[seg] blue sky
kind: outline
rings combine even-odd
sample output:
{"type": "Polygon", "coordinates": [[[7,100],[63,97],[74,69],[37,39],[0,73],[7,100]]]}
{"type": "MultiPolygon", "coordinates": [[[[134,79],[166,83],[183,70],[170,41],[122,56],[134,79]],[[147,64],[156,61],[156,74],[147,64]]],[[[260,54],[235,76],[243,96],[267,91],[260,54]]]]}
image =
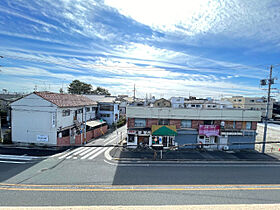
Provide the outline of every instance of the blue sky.
{"type": "Polygon", "coordinates": [[[28,0],[1,0],[0,5],[0,55],[5,57],[0,59],[1,69],[0,91],[5,88],[9,91],[29,92],[34,90],[35,85],[39,91],[48,90],[57,92],[62,86],[65,91],[70,82],[76,78],[93,86],[102,86],[108,89],[112,94],[127,94],[132,95],[133,85],[136,84],[137,96],[144,97],[151,94],[158,97],[183,96],[217,97],[234,95],[255,96],[262,96],[266,93],[259,88],[259,80],[268,77],[268,68],[271,64],[275,65],[274,76],[279,76],[280,50],[280,2],[272,0],[229,0],[225,1],[189,0],[152,0],[110,0],[98,1],[42,0],[38,1],[28,0]]]}

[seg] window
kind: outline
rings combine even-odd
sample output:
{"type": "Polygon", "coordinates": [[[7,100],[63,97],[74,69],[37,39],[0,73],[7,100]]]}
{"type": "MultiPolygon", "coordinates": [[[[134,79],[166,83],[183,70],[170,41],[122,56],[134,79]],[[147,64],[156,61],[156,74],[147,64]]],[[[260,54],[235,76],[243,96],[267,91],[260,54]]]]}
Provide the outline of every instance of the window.
{"type": "Polygon", "coordinates": [[[191,128],[192,126],[192,121],[190,120],[182,120],[181,123],[181,127],[184,128],[191,128]]]}
{"type": "Polygon", "coordinates": [[[194,103],[193,105],[192,103],[191,107],[195,107],[194,103]]]}
{"type": "Polygon", "coordinates": [[[250,122],[246,122],[246,130],[250,130],[251,128],[252,123],[250,122]]]}
{"type": "Polygon", "coordinates": [[[237,128],[236,127],[236,123],[237,122],[233,121],[233,129],[237,128]]]}
{"type": "Polygon", "coordinates": [[[201,135],[200,134],[199,139],[204,139],[204,137],[205,136],[201,135]]]}
{"type": "Polygon", "coordinates": [[[95,111],[95,107],[92,107],[92,111],[95,111]]]}
{"type": "Polygon", "coordinates": [[[241,102],[243,100],[239,99],[238,101],[241,102]]]}
{"type": "Polygon", "coordinates": [[[100,114],[101,117],[110,117],[110,114],[100,114]]]}
{"type": "Polygon", "coordinates": [[[88,107],[86,107],[86,112],[90,112],[90,108],[88,107]]]}
{"type": "Polygon", "coordinates": [[[69,116],[70,114],[70,110],[69,109],[67,110],[63,110],[62,112],[62,116],[69,116]]]}
{"type": "Polygon", "coordinates": [[[169,120],[165,119],[160,119],[159,121],[159,125],[169,125],[169,120]]]}
{"type": "Polygon", "coordinates": [[[137,119],[136,117],[134,125],[136,127],[145,127],[146,125],[146,119],[137,119]]]}
{"type": "Polygon", "coordinates": [[[213,105],[213,108],[216,108],[216,105],[213,105]]]}
{"type": "Polygon", "coordinates": [[[250,102],[255,102],[255,100],[250,100],[250,102]]]}
{"type": "Polygon", "coordinates": [[[134,135],[129,134],[128,137],[128,142],[134,142],[134,135]]]}
{"type": "Polygon", "coordinates": [[[200,108],[200,105],[196,105],[197,108],[200,108]]]}
{"type": "Polygon", "coordinates": [[[77,112],[79,114],[83,113],[83,109],[78,109],[77,112]]]}
{"type": "Polygon", "coordinates": [[[113,111],[114,109],[114,107],[109,105],[101,105],[100,108],[101,111],[113,111]]]}
{"type": "Polygon", "coordinates": [[[214,123],[214,121],[212,120],[204,120],[204,125],[213,125],[214,123]]]}

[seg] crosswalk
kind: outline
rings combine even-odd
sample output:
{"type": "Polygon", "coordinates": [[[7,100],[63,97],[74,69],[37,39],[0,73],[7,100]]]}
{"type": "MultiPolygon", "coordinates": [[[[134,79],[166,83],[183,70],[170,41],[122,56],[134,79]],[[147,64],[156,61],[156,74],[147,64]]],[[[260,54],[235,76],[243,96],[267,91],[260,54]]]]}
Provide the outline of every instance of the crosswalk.
{"type": "Polygon", "coordinates": [[[21,164],[32,163],[41,159],[43,158],[41,157],[32,156],[20,155],[4,155],[0,154],[0,163],[4,163],[17,164],[21,164]]]}
{"type": "Polygon", "coordinates": [[[92,145],[90,144],[84,147],[80,147],[70,151],[68,151],[54,155],[53,157],[57,158],[61,160],[64,159],[69,160],[67,159],[78,160],[76,159],[83,160],[92,160],[96,158],[100,155],[104,153],[105,151],[109,149],[110,148],[105,146],[108,145],[115,141],[119,138],[119,136],[115,136],[115,137],[109,140],[105,141],[104,145],[99,147],[94,147],[93,143],[92,145]]]}

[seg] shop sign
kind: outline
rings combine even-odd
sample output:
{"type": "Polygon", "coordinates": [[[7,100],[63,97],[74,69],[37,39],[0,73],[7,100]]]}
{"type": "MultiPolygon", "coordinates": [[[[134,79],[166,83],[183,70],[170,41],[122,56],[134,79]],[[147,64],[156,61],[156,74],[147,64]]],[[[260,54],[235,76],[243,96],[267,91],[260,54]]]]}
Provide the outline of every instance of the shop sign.
{"type": "Polygon", "coordinates": [[[199,125],[199,135],[204,135],[208,137],[211,136],[219,136],[220,130],[220,126],[218,125],[199,125]]]}
{"type": "Polygon", "coordinates": [[[134,130],[128,130],[127,133],[130,134],[136,134],[136,131],[134,130]]]}
{"type": "Polygon", "coordinates": [[[228,136],[239,136],[244,134],[241,132],[221,132],[221,135],[228,136]]]}

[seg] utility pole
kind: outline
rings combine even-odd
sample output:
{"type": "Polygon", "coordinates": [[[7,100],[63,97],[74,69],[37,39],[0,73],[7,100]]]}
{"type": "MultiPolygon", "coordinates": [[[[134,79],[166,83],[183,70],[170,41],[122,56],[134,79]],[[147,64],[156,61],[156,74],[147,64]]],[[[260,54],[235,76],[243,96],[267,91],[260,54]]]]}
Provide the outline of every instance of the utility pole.
{"type": "Polygon", "coordinates": [[[136,92],[135,83],[134,85],[134,91],[133,89],[134,94],[133,98],[133,102],[135,102],[135,96],[136,92]]]}
{"type": "MultiPolygon", "coordinates": [[[[270,97],[271,91],[271,85],[274,84],[274,78],[272,78],[272,70],[273,66],[271,64],[270,68],[270,72],[268,82],[268,88],[267,103],[265,119],[265,123],[263,137],[263,142],[262,153],[265,153],[265,146],[267,130],[268,118],[269,108],[270,104],[270,100],[271,96],[270,97]]],[[[266,80],[261,80],[261,85],[266,85],[266,80]]]]}

